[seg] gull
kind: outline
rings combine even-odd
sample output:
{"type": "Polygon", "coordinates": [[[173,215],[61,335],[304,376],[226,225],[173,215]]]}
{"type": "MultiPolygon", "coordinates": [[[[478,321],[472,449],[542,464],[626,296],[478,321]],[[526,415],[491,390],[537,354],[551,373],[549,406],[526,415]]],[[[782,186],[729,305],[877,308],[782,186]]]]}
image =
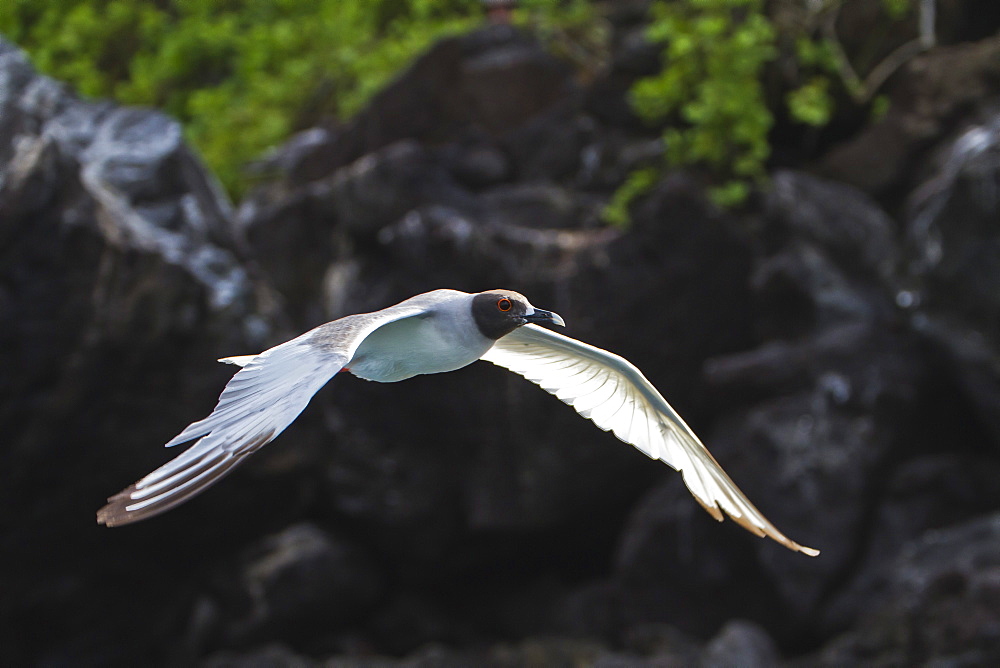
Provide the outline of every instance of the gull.
{"type": "Polygon", "coordinates": [[[210,416],[189,425],[165,445],[171,447],[197,439],[186,451],[114,496],[97,513],[97,522],[110,527],[127,524],[160,514],[202,492],[280,434],[302,412],[315,393],[340,371],[376,382],[396,382],[418,375],[453,371],[481,359],[511,370],[564,401],[600,428],[679,471],[692,496],[719,522],[724,513],[755,535],[769,537],[791,550],[814,556],[819,552],[788,539],[748,500],[690,428],[635,366],[617,355],[544,328],[534,323],[566,325],[558,314],[533,307],[525,297],[509,289],[472,293],[443,289],[421,294],[379,311],[342,317],[258,354],[224,358],[219,361],[242,367],[227,384],[210,416]]]}

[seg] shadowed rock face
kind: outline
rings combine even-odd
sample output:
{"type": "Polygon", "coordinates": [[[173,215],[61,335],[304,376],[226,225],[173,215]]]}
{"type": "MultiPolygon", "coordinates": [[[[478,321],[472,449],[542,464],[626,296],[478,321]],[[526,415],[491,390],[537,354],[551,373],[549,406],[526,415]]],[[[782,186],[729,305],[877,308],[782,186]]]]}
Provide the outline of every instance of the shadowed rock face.
{"type": "MultiPolygon", "coordinates": [[[[1000,441],[997,312],[997,119],[987,112],[1000,94],[988,86],[960,131],[933,128],[899,149],[894,173],[859,183],[830,167],[851,164],[848,149],[830,155],[825,178],[798,170],[775,171],[765,196],[737,215],[707,205],[700,180],[672,173],[635,206],[629,231],[601,226],[598,212],[628,170],[648,159],[658,142],[624,111],[621,90],[656,63],[637,35],[636,10],[619,9],[612,19],[620,34],[610,71],[583,89],[565,66],[523,35],[502,26],[439,43],[344,129],[309,129],[263,161],[272,177],[233,210],[183,142],[177,124],[155,112],[79,100],[62,85],[36,74],[17,49],[0,40],[0,561],[0,657],[11,663],[308,665],[333,656],[408,655],[409,665],[550,665],[607,662],[613,665],[728,665],[733,658],[841,665],[877,657],[915,663],[966,656],[988,663],[997,656],[989,558],[1000,441]],[[334,317],[383,307],[430,288],[484,289],[508,286],[565,317],[570,335],[622,354],[640,367],[695,429],[744,491],[788,536],[824,551],[812,560],[710,519],[685,490],[679,475],[632,450],[522,379],[486,364],[388,386],[337,377],[279,440],[206,495],[151,521],[112,531],[93,523],[102,500],[170,457],[157,446],[208,412],[232,370],[213,363],[216,357],[255,352],[334,317]],[[877,199],[887,182],[906,192],[904,208],[877,199]],[[962,609],[975,610],[974,624],[958,624],[962,609]]],[[[925,114],[923,76],[941,65],[930,51],[921,69],[901,73],[898,115],[925,114]]],[[[989,80],[992,60],[962,76],[989,80]]],[[[940,108],[969,108],[948,97],[940,108]]]]}
{"type": "Polygon", "coordinates": [[[0,433],[0,499],[2,523],[4,647],[14,663],[73,656],[66,643],[30,630],[102,616],[111,625],[93,637],[111,637],[113,625],[139,613],[113,605],[98,583],[109,582],[129,589],[121,558],[111,558],[91,525],[93,503],[109,490],[163,458],[155,447],[187,417],[188,401],[210,404],[225,376],[209,366],[219,347],[259,347],[270,335],[272,315],[239,250],[229,204],[184,143],[177,123],[157,113],[81,101],[61,84],[35,74],[21,53],[0,41],[0,360],[0,433]],[[67,616],[49,624],[49,611],[61,608],[67,616]]]}
{"type": "Polygon", "coordinates": [[[898,553],[880,581],[855,630],[836,640],[814,659],[811,665],[836,666],[865,661],[881,665],[920,665],[933,660],[963,665],[989,665],[1000,659],[1000,640],[997,605],[1000,544],[1000,517],[995,514],[937,531],[929,531],[898,553]]]}

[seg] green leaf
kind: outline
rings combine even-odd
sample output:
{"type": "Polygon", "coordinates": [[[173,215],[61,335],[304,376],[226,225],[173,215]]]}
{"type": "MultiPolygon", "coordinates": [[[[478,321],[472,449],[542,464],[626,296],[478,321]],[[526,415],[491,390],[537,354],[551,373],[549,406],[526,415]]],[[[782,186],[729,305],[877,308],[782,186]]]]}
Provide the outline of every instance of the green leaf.
{"type": "Polygon", "coordinates": [[[829,122],[833,112],[834,103],[828,91],[829,81],[826,77],[815,77],[808,82],[787,94],[786,101],[793,119],[806,124],[819,127],[825,125],[829,122]]]}
{"type": "Polygon", "coordinates": [[[733,180],[725,183],[721,185],[710,188],[708,192],[709,199],[717,206],[728,209],[742,205],[746,200],[749,194],[750,190],[749,186],[746,182],[733,180]]]}
{"type": "MultiPolygon", "coordinates": [[[[712,199],[722,202],[739,203],[751,186],[744,180],[755,181],[762,176],[770,148],[766,138],[774,119],[765,102],[761,79],[764,66],[776,57],[775,30],[763,12],[761,0],[692,0],[686,3],[659,0],[652,5],[653,20],[647,31],[648,38],[664,44],[663,70],[659,74],[642,79],[633,86],[630,99],[637,114],[646,121],[671,122],[663,134],[665,163],[674,167],[695,166],[708,167],[715,176],[726,183],[712,199]]],[[[632,192],[633,185],[627,182],[616,194],[610,209],[614,219],[619,220],[621,209],[616,200],[632,192]]]]}
{"type": "Polygon", "coordinates": [[[625,182],[615,191],[610,202],[603,209],[601,217],[605,222],[618,227],[626,227],[631,223],[630,208],[636,199],[650,190],[660,176],[660,170],[652,168],[643,168],[634,171],[627,177],[625,182]]]}

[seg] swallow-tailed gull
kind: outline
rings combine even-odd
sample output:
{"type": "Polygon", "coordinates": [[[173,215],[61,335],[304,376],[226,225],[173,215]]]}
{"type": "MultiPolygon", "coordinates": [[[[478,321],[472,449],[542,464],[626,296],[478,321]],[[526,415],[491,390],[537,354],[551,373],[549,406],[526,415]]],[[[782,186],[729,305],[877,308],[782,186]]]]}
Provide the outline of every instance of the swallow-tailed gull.
{"type": "Polygon", "coordinates": [[[396,382],[418,375],[453,371],[481,359],[509,369],[550,392],[604,430],[681,472],[684,482],[697,501],[719,522],[725,513],[753,534],[769,537],[788,548],[813,556],[819,552],[790,540],[768,521],[737,487],[690,428],[635,366],[617,355],[541,327],[533,323],[565,324],[560,315],[533,307],[524,296],[506,289],[473,294],[445,289],[422,294],[376,312],[346,316],[258,354],[219,360],[242,367],[227,384],[210,416],[191,424],[165,445],[169,447],[197,439],[186,451],[113,497],[97,514],[98,522],[113,527],[157,515],[193,497],[225,476],[238,464],[279,435],[300,414],[315,393],[341,370],[371,381],[396,382]]]}

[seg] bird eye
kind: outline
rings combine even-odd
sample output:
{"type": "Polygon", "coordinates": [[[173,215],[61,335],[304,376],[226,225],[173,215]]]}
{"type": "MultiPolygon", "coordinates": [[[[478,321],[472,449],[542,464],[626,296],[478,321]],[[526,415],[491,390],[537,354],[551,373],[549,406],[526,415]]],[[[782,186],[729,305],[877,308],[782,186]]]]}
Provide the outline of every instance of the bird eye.
{"type": "Polygon", "coordinates": [[[497,306],[500,311],[505,312],[509,311],[512,307],[512,303],[508,298],[502,298],[497,301],[497,306]]]}

